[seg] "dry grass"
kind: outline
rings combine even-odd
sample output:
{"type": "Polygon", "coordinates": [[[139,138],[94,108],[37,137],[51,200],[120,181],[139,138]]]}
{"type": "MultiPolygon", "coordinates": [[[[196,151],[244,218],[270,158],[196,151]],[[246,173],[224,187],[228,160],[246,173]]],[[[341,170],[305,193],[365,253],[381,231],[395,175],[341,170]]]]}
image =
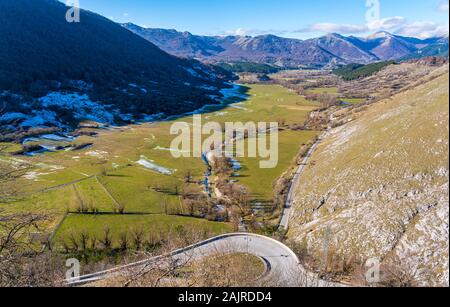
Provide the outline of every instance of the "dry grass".
{"type": "Polygon", "coordinates": [[[325,245],[342,259],[354,256],[359,259],[378,258],[382,260],[396,259],[418,269],[420,275],[417,279],[417,284],[436,285],[448,284],[448,227],[448,200],[449,92],[448,73],[428,83],[429,76],[419,82],[424,84],[375,104],[352,116],[354,121],[332,131],[330,137],[321,144],[313,157],[312,162],[306,169],[296,194],[295,211],[289,237],[304,243],[310,254],[322,255],[325,245]]]}

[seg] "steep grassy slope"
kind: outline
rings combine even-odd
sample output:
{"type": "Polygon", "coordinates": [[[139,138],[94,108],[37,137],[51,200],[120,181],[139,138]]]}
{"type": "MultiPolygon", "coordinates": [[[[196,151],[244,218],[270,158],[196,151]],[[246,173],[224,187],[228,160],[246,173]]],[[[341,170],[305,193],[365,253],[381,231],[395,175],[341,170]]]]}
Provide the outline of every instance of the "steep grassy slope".
{"type": "Polygon", "coordinates": [[[288,237],[300,243],[317,259],[323,259],[325,250],[341,259],[349,259],[354,256],[363,262],[371,257],[379,258],[386,265],[390,264],[414,274],[415,281],[422,285],[448,285],[449,229],[449,201],[448,197],[449,177],[449,88],[448,66],[446,66],[447,73],[436,79],[376,104],[360,114],[356,120],[332,131],[313,156],[311,163],[306,169],[295,195],[294,213],[288,237]]]}
{"type": "Polygon", "coordinates": [[[359,97],[379,99],[389,97],[407,89],[415,87],[422,83],[424,78],[434,79],[437,76],[442,74],[441,67],[444,63],[441,65],[432,66],[419,63],[402,63],[397,65],[390,65],[370,76],[354,80],[340,84],[339,89],[340,92],[343,97],[359,97]]]}

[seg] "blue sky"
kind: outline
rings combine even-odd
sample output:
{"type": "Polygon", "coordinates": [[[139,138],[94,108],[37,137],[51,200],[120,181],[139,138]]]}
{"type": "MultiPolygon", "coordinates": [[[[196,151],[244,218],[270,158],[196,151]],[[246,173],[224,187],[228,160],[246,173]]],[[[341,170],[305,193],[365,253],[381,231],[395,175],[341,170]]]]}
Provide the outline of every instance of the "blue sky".
{"type": "Polygon", "coordinates": [[[255,35],[271,33],[286,37],[307,38],[332,32],[336,32],[347,35],[351,34],[363,36],[377,31],[384,30],[404,35],[424,37],[448,33],[448,0],[308,0],[157,0],[78,0],[81,7],[98,13],[118,22],[132,22],[142,26],[156,28],[171,28],[203,35],[224,35],[228,34],[255,35]],[[374,12],[378,1],[381,14],[372,14],[370,19],[365,18],[368,11],[374,12]],[[372,3],[369,8],[365,5],[367,1],[372,3]]]}

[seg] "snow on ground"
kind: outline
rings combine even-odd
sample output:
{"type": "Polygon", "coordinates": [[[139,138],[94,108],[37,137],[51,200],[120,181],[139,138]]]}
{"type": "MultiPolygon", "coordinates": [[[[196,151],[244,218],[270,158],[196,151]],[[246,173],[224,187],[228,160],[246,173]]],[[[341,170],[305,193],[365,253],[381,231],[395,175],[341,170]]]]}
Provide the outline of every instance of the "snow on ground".
{"type": "Polygon", "coordinates": [[[165,113],[157,113],[159,114],[148,115],[144,115],[143,117],[143,121],[146,122],[151,122],[160,120],[165,117],[165,113]]]}
{"type": "Polygon", "coordinates": [[[57,118],[57,114],[55,112],[46,110],[35,110],[30,113],[32,114],[28,116],[26,120],[21,123],[20,125],[25,128],[30,128],[46,126],[53,126],[60,127],[60,128],[64,127],[57,118]]]}
{"type": "Polygon", "coordinates": [[[33,171],[26,173],[23,177],[28,180],[35,181],[40,181],[40,177],[43,176],[49,175],[55,173],[53,172],[45,173],[41,173],[33,171]]]}
{"type": "Polygon", "coordinates": [[[33,137],[27,138],[21,142],[24,144],[31,142],[38,142],[43,140],[61,142],[71,142],[76,139],[73,137],[67,136],[63,136],[52,134],[44,134],[46,135],[41,135],[38,137],[33,137]]]}
{"type": "Polygon", "coordinates": [[[184,151],[179,149],[173,148],[166,148],[158,146],[154,148],[154,150],[167,151],[179,153],[190,153],[190,151],[184,151]]]}
{"type": "Polygon", "coordinates": [[[106,154],[107,156],[108,152],[102,151],[95,150],[97,151],[93,151],[87,152],[85,154],[86,156],[95,157],[103,159],[106,154]]]}
{"type": "Polygon", "coordinates": [[[43,169],[47,169],[52,171],[61,170],[65,169],[65,167],[58,165],[49,164],[43,163],[37,163],[36,166],[43,169]]]}
{"type": "Polygon", "coordinates": [[[105,106],[97,102],[92,102],[87,94],[81,95],[77,93],[69,93],[53,92],[39,99],[45,109],[46,108],[56,106],[70,110],[74,111],[74,117],[80,119],[89,120],[98,122],[103,123],[112,123],[115,117],[107,110],[105,106]]]}
{"type": "Polygon", "coordinates": [[[183,67],[183,69],[184,69],[190,74],[194,77],[197,78],[201,78],[200,74],[196,71],[194,69],[190,68],[183,67]]]}
{"type": "MultiPolygon", "coordinates": [[[[103,123],[111,124],[114,120],[114,115],[106,109],[108,108],[100,103],[91,101],[88,95],[82,95],[78,93],[52,92],[38,99],[36,104],[33,106],[33,110],[26,114],[22,112],[12,112],[6,113],[0,116],[0,124],[16,123],[24,128],[49,127],[56,127],[64,129],[69,127],[63,124],[57,113],[53,108],[57,108],[67,110],[75,119],[82,120],[88,120],[103,123]]],[[[22,104],[23,109],[27,107],[27,104],[22,104]]]]}
{"type": "Polygon", "coordinates": [[[206,90],[211,91],[217,91],[218,89],[217,87],[205,85],[200,85],[202,86],[197,86],[197,88],[206,90]]]}
{"type": "Polygon", "coordinates": [[[18,120],[23,120],[28,118],[28,116],[22,113],[18,112],[8,112],[10,113],[6,113],[0,116],[0,122],[3,123],[9,123],[18,120]]]}
{"type": "Polygon", "coordinates": [[[47,164],[43,163],[39,163],[34,166],[38,167],[41,171],[45,171],[44,172],[40,172],[36,170],[27,172],[23,177],[24,178],[28,180],[37,181],[39,181],[39,177],[49,175],[55,173],[56,171],[64,169],[64,167],[63,166],[47,164]]]}
{"type": "Polygon", "coordinates": [[[240,105],[236,104],[232,104],[231,106],[230,104],[230,107],[236,109],[244,111],[248,111],[250,110],[240,105]]]}
{"type": "Polygon", "coordinates": [[[172,174],[176,172],[176,170],[171,169],[158,165],[153,161],[148,159],[144,156],[142,156],[141,155],[140,160],[139,159],[136,163],[146,168],[157,172],[166,175],[174,175],[172,174]]]}

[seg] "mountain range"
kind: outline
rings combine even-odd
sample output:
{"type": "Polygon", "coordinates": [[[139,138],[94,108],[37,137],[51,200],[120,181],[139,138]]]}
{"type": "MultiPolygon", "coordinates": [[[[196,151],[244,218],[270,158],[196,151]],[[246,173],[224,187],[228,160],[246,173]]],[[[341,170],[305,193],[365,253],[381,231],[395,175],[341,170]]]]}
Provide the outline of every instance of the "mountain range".
{"type": "Polygon", "coordinates": [[[448,55],[448,36],[425,39],[399,36],[386,32],[379,32],[364,38],[352,36],[347,37],[334,33],[318,38],[304,40],[284,38],[273,35],[263,35],[254,37],[248,36],[202,36],[194,35],[188,32],[180,32],[173,30],[144,28],[128,22],[122,26],[148,40],[163,50],[174,55],[187,58],[195,58],[202,61],[214,63],[221,62],[235,62],[244,61],[274,65],[282,67],[325,67],[353,63],[366,64],[380,61],[395,60],[400,60],[407,57],[420,57],[423,50],[427,56],[434,55],[448,55]]]}

